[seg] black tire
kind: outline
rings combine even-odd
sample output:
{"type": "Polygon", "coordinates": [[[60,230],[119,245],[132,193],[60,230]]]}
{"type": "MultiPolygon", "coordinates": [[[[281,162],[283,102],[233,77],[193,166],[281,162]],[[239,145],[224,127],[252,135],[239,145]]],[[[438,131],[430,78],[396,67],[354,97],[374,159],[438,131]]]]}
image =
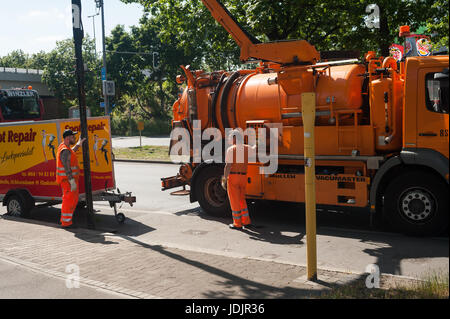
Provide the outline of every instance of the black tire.
{"type": "Polygon", "coordinates": [[[6,201],[7,213],[10,216],[21,217],[25,218],[29,217],[31,210],[32,209],[34,205],[34,201],[27,199],[29,200],[27,200],[25,195],[21,192],[17,192],[13,194],[12,194],[8,197],[6,201]]]}
{"type": "Polygon", "coordinates": [[[119,224],[123,224],[125,222],[126,218],[124,214],[123,213],[119,213],[116,215],[116,219],[119,224]]]}
{"type": "Polygon", "coordinates": [[[79,201],[77,204],[76,209],[79,210],[85,209],[87,205],[86,201],[79,201]]]}
{"type": "Polygon", "coordinates": [[[394,230],[410,235],[419,236],[440,235],[448,226],[448,211],[449,207],[448,194],[448,185],[440,178],[430,173],[417,171],[403,174],[397,177],[389,183],[386,189],[384,197],[384,202],[383,215],[394,230]]]}
{"type": "Polygon", "coordinates": [[[196,180],[195,190],[197,199],[203,211],[210,215],[218,217],[227,217],[231,216],[231,210],[226,190],[223,189],[221,185],[221,176],[223,176],[223,168],[214,165],[202,168],[197,177],[196,180]]]}

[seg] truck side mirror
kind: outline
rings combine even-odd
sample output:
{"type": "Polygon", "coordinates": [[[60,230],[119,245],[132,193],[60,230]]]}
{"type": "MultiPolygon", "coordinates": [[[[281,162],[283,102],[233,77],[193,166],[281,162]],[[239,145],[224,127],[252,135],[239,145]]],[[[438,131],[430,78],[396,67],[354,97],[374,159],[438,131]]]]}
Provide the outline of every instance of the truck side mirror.
{"type": "Polygon", "coordinates": [[[448,85],[449,73],[449,68],[445,68],[441,73],[435,73],[434,75],[434,79],[437,80],[442,81],[446,81],[448,85]]]}

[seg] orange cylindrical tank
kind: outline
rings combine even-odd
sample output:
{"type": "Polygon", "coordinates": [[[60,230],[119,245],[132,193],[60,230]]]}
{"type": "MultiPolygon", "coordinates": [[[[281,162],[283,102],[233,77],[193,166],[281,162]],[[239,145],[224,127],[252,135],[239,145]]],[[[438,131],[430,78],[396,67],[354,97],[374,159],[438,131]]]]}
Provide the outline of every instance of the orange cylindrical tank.
{"type": "Polygon", "coordinates": [[[282,123],[279,96],[279,92],[278,85],[268,85],[268,80],[276,77],[277,73],[268,73],[264,74],[256,74],[248,76],[242,83],[239,89],[235,107],[236,117],[236,126],[246,129],[246,121],[251,120],[267,120],[273,123],[282,123]]]}
{"type": "Polygon", "coordinates": [[[361,92],[362,84],[364,79],[362,75],[365,73],[365,66],[353,64],[349,65],[335,66],[330,68],[330,76],[321,76],[319,79],[316,90],[317,100],[317,105],[326,105],[330,103],[326,101],[334,97],[335,101],[334,109],[356,109],[361,107],[362,103],[362,97],[361,92]]]}
{"type": "Polygon", "coordinates": [[[372,81],[370,88],[370,100],[372,112],[372,122],[375,128],[375,140],[376,150],[382,152],[390,152],[401,148],[402,142],[402,109],[403,87],[403,80],[395,78],[395,79],[385,77],[372,81]]]}
{"type": "MultiPolygon", "coordinates": [[[[333,101],[333,110],[346,109],[355,109],[360,108],[363,102],[361,93],[365,70],[363,65],[351,64],[353,65],[332,66],[329,71],[321,75],[318,80],[316,88],[314,89],[314,79],[311,71],[305,71],[299,76],[297,85],[296,94],[287,94],[282,85],[270,85],[271,81],[277,77],[277,73],[255,74],[242,82],[239,89],[235,107],[237,126],[245,128],[247,120],[266,120],[273,123],[288,122],[282,119],[282,114],[286,113],[288,108],[292,112],[301,112],[301,93],[315,91],[317,96],[317,106],[323,106],[328,105],[333,101]]],[[[297,126],[302,122],[297,121],[297,126]]],[[[288,123],[293,124],[293,120],[288,123]]]]}
{"type": "MultiPolygon", "coordinates": [[[[202,119],[202,128],[205,128],[206,123],[213,114],[214,119],[213,123],[224,132],[224,126],[232,128],[239,127],[245,130],[247,121],[256,120],[263,120],[273,123],[282,123],[286,125],[300,126],[302,122],[300,117],[285,115],[300,114],[301,110],[301,94],[305,92],[316,92],[317,100],[317,105],[323,111],[331,110],[354,109],[360,108],[363,102],[362,95],[362,85],[364,78],[365,69],[363,65],[355,64],[336,66],[323,66],[326,70],[321,72],[320,76],[314,76],[311,68],[305,67],[289,67],[266,73],[256,71],[241,73],[243,72],[228,73],[223,83],[219,85],[219,92],[214,92],[215,87],[196,89],[197,119],[202,119]],[[216,94],[215,104],[211,105],[211,99],[207,96],[211,93],[216,94]]],[[[189,115],[189,101],[185,91],[175,109],[174,119],[189,115]]],[[[317,121],[316,125],[329,125],[326,117],[324,121],[317,121]]]]}

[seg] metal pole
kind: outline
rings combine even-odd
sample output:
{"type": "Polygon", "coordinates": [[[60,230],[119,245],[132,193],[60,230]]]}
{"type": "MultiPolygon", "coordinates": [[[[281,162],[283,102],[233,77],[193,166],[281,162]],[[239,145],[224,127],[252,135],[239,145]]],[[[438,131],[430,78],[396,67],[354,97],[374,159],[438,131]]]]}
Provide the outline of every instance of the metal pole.
{"type": "Polygon", "coordinates": [[[88,228],[95,228],[95,225],[93,215],[93,202],[92,193],[91,176],[89,150],[89,143],[87,127],[86,102],[84,83],[84,66],[82,52],[82,41],[84,34],[81,17],[81,0],[72,0],[73,26],[73,32],[75,49],[76,65],[76,72],[78,91],[78,97],[80,117],[81,134],[80,138],[86,138],[86,141],[82,144],[83,158],[84,181],[85,185],[86,202],[88,213],[87,220],[88,228]]]}
{"type": "Polygon", "coordinates": [[[315,186],[315,151],[314,147],[315,141],[314,137],[315,115],[315,93],[303,93],[301,97],[302,99],[302,108],[304,135],[305,176],[305,193],[306,215],[306,229],[307,251],[307,280],[313,281],[317,281],[317,257],[316,234],[316,209],[315,186]]]}
{"type": "MultiPolygon", "coordinates": [[[[104,4],[103,0],[99,0],[99,1],[101,8],[102,28],[102,46],[103,62],[103,66],[105,73],[105,80],[107,80],[107,74],[106,55],[105,34],[104,12],[104,4]]],[[[105,115],[109,115],[109,98],[105,89],[104,95],[105,111],[105,115]]]]}
{"type": "Polygon", "coordinates": [[[132,136],[132,105],[130,105],[129,112],[129,135],[132,136]]]}
{"type": "Polygon", "coordinates": [[[94,44],[95,56],[97,57],[96,45],[96,41],[95,26],[95,16],[97,16],[100,14],[98,13],[93,15],[88,16],[88,18],[92,18],[93,22],[93,30],[94,44]]]}

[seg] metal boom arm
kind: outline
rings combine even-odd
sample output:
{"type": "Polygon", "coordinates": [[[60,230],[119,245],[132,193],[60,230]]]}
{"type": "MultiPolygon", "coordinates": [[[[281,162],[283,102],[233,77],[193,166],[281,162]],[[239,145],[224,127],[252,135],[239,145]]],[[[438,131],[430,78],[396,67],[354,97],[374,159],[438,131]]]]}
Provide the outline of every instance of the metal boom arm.
{"type": "Polygon", "coordinates": [[[241,61],[246,61],[251,58],[283,64],[304,63],[309,63],[313,64],[320,59],[320,55],[314,47],[305,40],[281,41],[277,42],[261,43],[255,38],[246,32],[238,23],[228,10],[217,0],[202,0],[203,4],[207,7],[214,19],[224,27],[241,49],[241,53],[240,57],[241,61]]]}

